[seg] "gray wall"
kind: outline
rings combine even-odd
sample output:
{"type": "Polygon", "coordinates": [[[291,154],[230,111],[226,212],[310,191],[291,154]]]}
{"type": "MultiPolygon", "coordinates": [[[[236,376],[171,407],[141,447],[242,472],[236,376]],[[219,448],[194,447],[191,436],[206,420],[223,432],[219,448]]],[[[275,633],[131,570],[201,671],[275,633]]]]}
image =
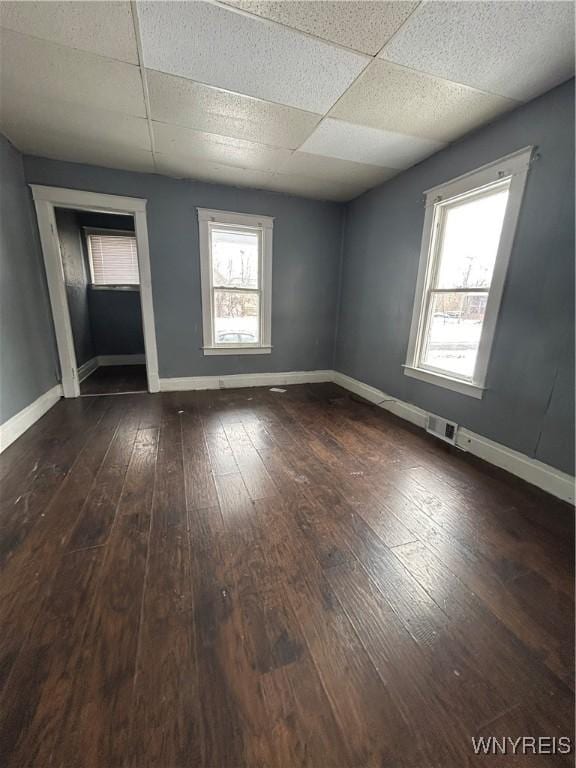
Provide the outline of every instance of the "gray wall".
{"type": "MultiPolygon", "coordinates": [[[[144,354],[144,343],[140,297],[140,290],[109,290],[101,287],[96,289],[90,288],[88,293],[91,330],[96,355],[132,354],[144,354]]],[[[134,231],[133,217],[101,213],[80,212],[77,217],[80,227],[91,227],[105,229],[117,229],[134,231]]],[[[87,266],[88,257],[84,234],[82,229],[82,238],[87,266]]]]}
{"type": "Polygon", "coordinates": [[[120,171],[31,157],[25,157],[27,182],[146,198],[148,219],[153,293],[160,377],[176,377],[254,372],[329,369],[333,366],[334,330],[336,324],[342,206],[260,191],[171,179],[159,176],[120,171]],[[195,206],[275,216],[273,265],[272,328],[273,351],[270,355],[206,357],[201,352],[202,340],[198,230],[195,206]]]}
{"type": "Polygon", "coordinates": [[[99,288],[89,290],[89,300],[91,325],[95,348],[98,355],[144,354],[144,344],[140,297],[140,292],[135,290],[104,290],[99,288]]]}
{"type": "Polygon", "coordinates": [[[56,219],[65,283],[77,365],[80,366],[92,358],[96,354],[92,337],[88,296],[89,275],[86,266],[78,217],[75,211],[66,209],[56,209],[56,219]]]}
{"type": "Polygon", "coordinates": [[[59,370],[39,239],[31,196],[26,184],[21,156],[0,134],[0,424],[4,422],[24,408],[56,384],[59,376],[59,370]]]}
{"type": "Polygon", "coordinates": [[[347,207],[339,324],[336,348],[336,368],[391,395],[458,422],[476,432],[570,473],[574,467],[574,81],[570,81],[475,133],[356,200],[347,207]],[[477,400],[404,376],[401,367],[406,358],[424,216],[423,191],[529,144],[538,145],[540,156],[530,171],[512,255],[483,400],[477,400]]]}

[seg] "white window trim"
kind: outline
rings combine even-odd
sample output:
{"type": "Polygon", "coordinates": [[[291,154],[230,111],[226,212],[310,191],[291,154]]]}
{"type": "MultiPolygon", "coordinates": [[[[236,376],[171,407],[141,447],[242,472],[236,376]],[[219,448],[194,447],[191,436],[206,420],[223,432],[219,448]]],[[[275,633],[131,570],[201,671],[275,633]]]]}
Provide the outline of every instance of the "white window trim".
{"type": "Polygon", "coordinates": [[[406,363],[403,367],[405,375],[479,399],[483,396],[493,340],[520,209],[534,148],[529,146],[446,183],[425,191],[426,206],[419,266],[406,363]],[[425,302],[432,274],[433,230],[436,204],[506,179],[510,180],[509,194],[479,345],[474,375],[471,379],[457,377],[418,366],[417,362],[423,331],[425,302]]]}
{"type": "Polygon", "coordinates": [[[203,329],[203,354],[208,355],[268,354],[272,352],[271,337],[272,254],[273,218],[262,216],[209,209],[198,208],[201,278],[203,329]],[[260,229],[261,235],[260,294],[261,298],[260,311],[260,343],[256,345],[216,345],[213,338],[212,307],[212,275],[210,251],[210,223],[225,225],[260,229]]]}
{"type": "Polygon", "coordinates": [[[90,274],[90,288],[100,290],[139,290],[140,283],[94,283],[94,271],[91,247],[89,237],[91,235],[118,235],[130,237],[136,239],[136,234],[134,230],[129,230],[102,228],[88,226],[84,226],[83,229],[86,240],[86,249],[88,254],[88,258],[90,274]]]}

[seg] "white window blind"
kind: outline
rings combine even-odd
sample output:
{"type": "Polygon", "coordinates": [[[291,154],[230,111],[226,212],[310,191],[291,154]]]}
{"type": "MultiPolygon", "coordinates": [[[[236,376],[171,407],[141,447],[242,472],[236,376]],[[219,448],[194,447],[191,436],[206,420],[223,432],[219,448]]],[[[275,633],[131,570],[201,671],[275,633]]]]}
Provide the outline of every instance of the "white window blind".
{"type": "Polygon", "coordinates": [[[87,237],[93,285],[139,285],[139,277],[136,239],[134,235],[122,233],[87,232],[87,237]]]}

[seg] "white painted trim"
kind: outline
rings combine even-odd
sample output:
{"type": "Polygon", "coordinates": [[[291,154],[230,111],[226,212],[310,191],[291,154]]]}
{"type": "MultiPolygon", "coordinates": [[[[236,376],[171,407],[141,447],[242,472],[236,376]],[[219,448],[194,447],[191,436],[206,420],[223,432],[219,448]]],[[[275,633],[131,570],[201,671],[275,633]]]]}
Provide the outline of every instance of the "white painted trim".
{"type": "Polygon", "coordinates": [[[114,284],[97,284],[91,283],[89,286],[90,291],[117,291],[140,292],[140,285],[114,284]]]}
{"type": "Polygon", "coordinates": [[[76,360],[64,281],[60,248],[54,212],[55,206],[71,208],[77,210],[93,210],[132,214],[134,218],[140,277],[140,296],[147,369],[148,389],[151,393],[159,391],[158,361],[153,307],[146,207],[146,200],[142,199],[37,185],[30,185],[34,198],[46,271],[61,369],[64,397],[78,397],[80,393],[76,360]]]}
{"type": "Polygon", "coordinates": [[[272,253],[273,249],[273,218],[264,216],[198,208],[201,285],[203,342],[203,355],[268,354],[271,350],[272,253]],[[242,345],[234,346],[217,345],[213,325],[213,295],[214,294],[210,229],[214,224],[247,229],[258,234],[260,247],[259,286],[253,292],[259,295],[260,307],[260,344],[249,347],[242,345]]]}
{"type": "Polygon", "coordinates": [[[63,394],[62,386],[58,384],[39,397],[32,403],[16,414],[0,426],[0,452],[4,451],[9,446],[37,421],[60,400],[63,394]]]}
{"type": "Polygon", "coordinates": [[[77,371],[77,366],[70,317],[66,292],[60,248],[54,209],[54,205],[46,201],[35,198],[35,205],[49,293],[61,370],[61,380],[64,397],[78,397],[80,393],[77,371]]]}
{"type": "Polygon", "coordinates": [[[259,347],[250,346],[222,347],[204,347],[203,350],[204,355],[210,356],[211,355],[243,355],[266,354],[270,354],[272,351],[272,346],[257,346],[259,347]]]}
{"type": "Polygon", "coordinates": [[[485,385],[492,346],[519,214],[534,147],[530,146],[457,178],[426,191],[426,205],[417,280],[406,362],[404,373],[437,385],[476,397],[481,397],[485,385]],[[422,377],[423,366],[419,359],[428,316],[431,291],[435,281],[438,239],[441,235],[444,218],[443,210],[462,195],[487,193],[492,185],[508,183],[508,198],[494,270],[488,294],[485,316],[482,328],[474,373],[468,383],[472,388],[456,388],[453,383],[455,379],[449,375],[426,370],[427,378],[422,377]]]}
{"type": "Polygon", "coordinates": [[[101,355],[97,357],[98,365],[103,366],[138,365],[145,364],[146,360],[145,354],[118,354],[116,355],[101,355]]]}
{"type": "Polygon", "coordinates": [[[484,388],[472,384],[466,381],[453,378],[439,374],[405,365],[403,366],[405,375],[434,385],[439,385],[456,392],[473,397],[477,399],[483,399],[484,388]]]}
{"type": "Polygon", "coordinates": [[[98,358],[94,357],[87,361],[78,368],[78,379],[80,383],[93,373],[97,369],[99,365],[98,358]]]}
{"type": "Polygon", "coordinates": [[[460,428],[457,433],[457,446],[462,449],[511,473],[561,499],[572,504],[575,504],[575,478],[551,466],[474,433],[464,428],[460,428]]]}
{"type": "Polygon", "coordinates": [[[160,391],[179,391],[236,388],[271,386],[279,386],[293,384],[332,382],[335,372],[328,370],[322,371],[287,372],[271,373],[243,374],[216,376],[207,376],[160,379],[160,391]]]}
{"type": "Polygon", "coordinates": [[[428,189],[424,193],[427,198],[450,197],[458,195],[473,187],[478,187],[521,172],[527,171],[530,165],[533,150],[534,146],[526,146],[512,153],[459,176],[428,189]]]}
{"type": "Polygon", "coordinates": [[[63,207],[86,209],[98,209],[98,211],[115,212],[120,212],[132,214],[138,211],[146,211],[147,200],[143,198],[126,197],[122,196],[40,185],[30,184],[34,200],[51,202],[63,207]]]}
{"type": "MultiPolygon", "coordinates": [[[[575,498],[575,478],[553,467],[475,433],[463,427],[458,427],[456,439],[457,447],[509,472],[522,479],[567,502],[574,504],[575,498]]],[[[424,429],[429,415],[434,415],[416,406],[394,398],[380,390],[339,372],[334,372],[333,382],[392,413],[424,429]]]]}
{"type": "Polygon", "coordinates": [[[274,217],[272,217],[213,209],[197,208],[199,221],[212,221],[217,223],[256,228],[273,228],[274,217]]]}

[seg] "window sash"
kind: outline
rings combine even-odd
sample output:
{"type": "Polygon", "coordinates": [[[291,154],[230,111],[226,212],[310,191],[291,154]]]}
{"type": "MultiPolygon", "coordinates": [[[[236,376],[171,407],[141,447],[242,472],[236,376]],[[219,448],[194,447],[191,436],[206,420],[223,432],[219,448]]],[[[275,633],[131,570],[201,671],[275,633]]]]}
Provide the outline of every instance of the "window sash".
{"type": "Polygon", "coordinates": [[[224,348],[231,348],[238,347],[245,348],[262,346],[263,334],[262,287],[263,250],[262,245],[262,229],[257,227],[221,224],[217,222],[210,222],[208,227],[209,245],[209,257],[211,330],[211,343],[213,347],[224,348]],[[212,248],[212,235],[214,231],[223,231],[256,234],[258,242],[257,277],[257,288],[252,288],[233,286],[226,284],[213,284],[214,268],[212,248]],[[231,293],[237,293],[254,294],[258,296],[258,341],[253,343],[245,342],[218,342],[216,336],[215,291],[231,293]]]}
{"type": "MultiPolygon", "coordinates": [[[[483,294],[489,296],[492,285],[495,268],[492,274],[490,284],[486,287],[476,288],[460,286],[456,287],[440,288],[436,287],[438,281],[441,258],[441,250],[445,233],[446,215],[447,210],[467,202],[489,196],[510,187],[511,179],[505,178],[478,188],[473,188],[463,193],[435,203],[433,209],[432,232],[428,262],[428,275],[421,309],[419,333],[417,339],[414,360],[416,367],[470,383],[475,380],[477,362],[487,318],[483,319],[476,357],[474,372],[468,376],[460,374],[449,369],[434,366],[424,360],[430,329],[434,294],[455,293],[472,295],[483,294]]],[[[500,236],[500,242],[503,236],[504,226],[500,236]]]]}
{"type": "Polygon", "coordinates": [[[139,267],[135,232],[122,230],[99,230],[86,228],[85,231],[91,280],[91,284],[97,286],[140,285],[139,267]],[[116,248],[118,253],[112,254],[106,252],[107,247],[116,248]],[[106,245],[105,240],[113,240],[117,243],[106,245]],[[120,242],[123,240],[130,240],[129,244],[120,242]],[[109,258],[110,263],[106,263],[109,258]]]}
{"type": "Polygon", "coordinates": [[[217,286],[212,286],[211,291],[212,333],[212,346],[225,348],[242,347],[261,346],[262,334],[263,330],[262,325],[262,293],[261,289],[241,289],[237,290],[233,288],[217,286]],[[258,342],[218,342],[216,338],[216,332],[215,327],[216,323],[215,306],[215,295],[217,291],[228,293],[241,293],[258,296],[258,342]]]}
{"type": "MultiPolygon", "coordinates": [[[[474,381],[474,372],[469,376],[464,375],[449,369],[435,366],[425,360],[425,356],[427,351],[432,317],[433,299],[434,295],[441,295],[447,293],[454,293],[471,296],[484,295],[489,296],[489,289],[429,289],[425,300],[424,309],[424,327],[418,350],[417,365],[419,368],[468,382],[474,381]]],[[[481,341],[481,335],[484,327],[485,319],[482,322],[481,331],[476,354],[476,363],[481,341]]]]}
{"type": "Polygon", "coordinates": [[[465,395],[481,399],[486,388],[486,379],[507,272],[526,183],[535,151],[535,146],[528,146],[448,181],[424,191],[424,205],[425,211],[418,271],[404,374],[412,378],[465,395]],[[472,381],[459,379],[451,372],[423,370],[421,366],[420,352],[424,320],[428,318],[428,307],[432,288],[437,284],[431,282],[432,261],[438,230],[438,205],[464,195],[477,193],[484,188],[505,181],[509,183],[507,203],[490,287],[486,302],[484,318],[472,381]]]}
{"type": "Polygon", "coordinates": [[[215,222],[209,225],[210,270],[211,287],[218,287],[224,290],[236,290],[240,291],[261,290],[262,280],[262,228],[222,224],[215,222]],[[213,282],[214,274],[214,270],[212,250],[212,235],[214,231],[256,235],[258,244],[257,277],[257,284],[256,288],[235,286],[226,283],[216,284],[213,282]]]}
{"type": "MultiPolygon", "coordinates": [[[[197,208],[199,233],[202,310],[202,348],[205,355],[268,354],[272,352],[271,336],[272,316],[272,285],[273,217],[212,209],[197,208]],[[241,342],[230,344],[215,344],[214,333],[214,288],[220,287],[225,290],[244,292],[242,288],[234,285],[214,286],[214,278],[211,253],[212,247],[211,229],[221,230],[228,229],[240,232],[255,231],[259,233],[259,294],[260,316],[259,320],[260,336],[259,343],[251,344],[241,342]]],[[[257,290],[254,286],[245,286],[248,292],[257,290]]]]}

